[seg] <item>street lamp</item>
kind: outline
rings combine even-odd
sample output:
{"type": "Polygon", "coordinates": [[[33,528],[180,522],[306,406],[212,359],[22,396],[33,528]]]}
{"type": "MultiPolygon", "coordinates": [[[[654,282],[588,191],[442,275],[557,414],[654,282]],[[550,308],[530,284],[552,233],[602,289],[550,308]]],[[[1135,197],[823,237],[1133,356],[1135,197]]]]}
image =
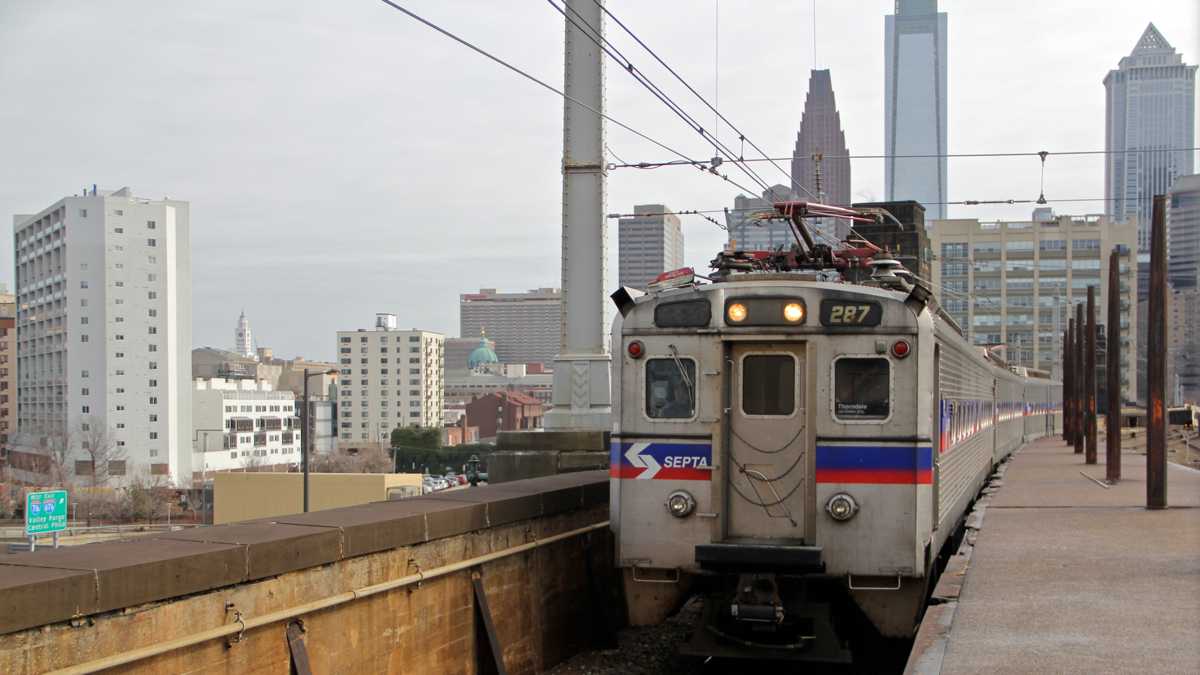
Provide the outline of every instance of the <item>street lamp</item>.
{"type": "Polygon", "coordinates": [[[304,371],[303,398],[301,417],[302,434],[301,441],[301,460],[303,476],[303,510],[306,514],[309,510],[309,445],[310,441],[309,424],[309,388],[308,383],[311,376],[338,375],[338,370],[332,369],[311,374],[307,367],[304,371]]]}

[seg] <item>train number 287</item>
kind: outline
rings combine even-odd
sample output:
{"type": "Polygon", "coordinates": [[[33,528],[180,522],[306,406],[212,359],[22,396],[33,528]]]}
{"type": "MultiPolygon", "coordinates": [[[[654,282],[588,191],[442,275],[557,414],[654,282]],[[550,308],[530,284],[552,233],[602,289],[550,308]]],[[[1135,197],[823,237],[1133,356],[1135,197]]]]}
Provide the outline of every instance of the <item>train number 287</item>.
{"type": "Polygon", "coordinates": [[[835,305],[830,308],[830,312],[828,320],[829,324],[861,324],[865,322],[873,306],[869,305],[835,305]]]}

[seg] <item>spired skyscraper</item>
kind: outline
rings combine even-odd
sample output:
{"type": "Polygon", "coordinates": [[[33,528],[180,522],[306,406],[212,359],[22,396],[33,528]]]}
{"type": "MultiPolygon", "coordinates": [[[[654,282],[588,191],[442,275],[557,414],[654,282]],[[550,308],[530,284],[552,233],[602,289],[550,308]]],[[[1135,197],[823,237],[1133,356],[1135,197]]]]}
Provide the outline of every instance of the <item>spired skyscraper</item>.
{"type": "Polygon", "coordinates": [[[1105,192],[1108,215],[1121,219],[1138,218],[1138,252],[1148,251],[1153,195],[1168,194],[1176,178],[1194,173],[1194,154],[1188,151],[1168,150],[1194,147],[1195,81],[1197,66],[1184,64],[1181,57],[1151,22],[1146,28],[1129,56],[1121,58],[1117,70],[1111,70],[1103,80],[1106,90],[1106,151],[1105,192]]]}
{"type": "Polygon", "coordinates": [[[886,200],[917,200],[925,207],[927,220],[944,219],[947,196],[947,80],[947,14],[937,12],[937,0],[895,0],[895,14],[885,16],[885,153],[890,156],[885,160],[886,200]],[[929,157],[897,157],[897,155],[933,155],[929,157]]]}
{"type": "MultiPolygon", "coordinates": [[[[807,97],[792,159],[791,174],[793,181],[816,194],[818,202],[849,207],[851,200],[851,170],[844,132],[841,125],[831,81],[830,70],[811,70],[807,97]]],[[[830,218],[828,223],[816,222],[817,229],[840,241],[849,233],[849,222],[830,218]]],[[[800,187],[794,187],[794,191],[801,192],[800,187]]]]}

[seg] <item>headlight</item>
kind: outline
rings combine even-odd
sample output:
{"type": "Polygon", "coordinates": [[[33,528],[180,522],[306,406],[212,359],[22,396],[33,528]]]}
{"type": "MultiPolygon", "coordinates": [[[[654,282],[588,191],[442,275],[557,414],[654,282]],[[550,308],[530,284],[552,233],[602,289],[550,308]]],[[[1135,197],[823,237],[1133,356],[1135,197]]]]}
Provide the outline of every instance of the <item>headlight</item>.
{"type": "Polygon", "coordinates": [[[740,303],[735,303],[728,306],[727,313],[728,318],[731,322],[738,323],[744,321],[747,316],[747,310],[746,306],[740,303]]]}
{"type": "Polygon", "coordinates": [[[801,321],[804,317],[804,309],[802,305],[798,303],[787,303],[783,309],[783,316],[786,321],[794,323],[801,321]]]}
{"type": "Polygon", "coordinates": [[[826,511],[834,520],[841,521],[846,521],[852,518],[858,510],[858,506],[855,500],[849,495],[845,493],[838,493],[830,498],[827,502],[826,507],[826,511]]]}
{"type": "Polygon", "coordinates": [[[683,518],[691,514],[695,508],[695,500],[688,492],[680,490],[674,492],[669,495],[666,501],[666,506],[669,513],[678,518],[683,518]]]}

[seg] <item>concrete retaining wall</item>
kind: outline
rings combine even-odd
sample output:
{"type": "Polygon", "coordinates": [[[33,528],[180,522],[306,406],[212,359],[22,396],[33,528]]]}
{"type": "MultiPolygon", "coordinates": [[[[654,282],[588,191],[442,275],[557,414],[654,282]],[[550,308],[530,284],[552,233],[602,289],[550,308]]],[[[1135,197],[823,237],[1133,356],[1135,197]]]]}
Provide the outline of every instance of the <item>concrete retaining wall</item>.
{"type": "Polygon", "coordinates": [[[477,673],[477,660],[490,653],[476,617],[471,574],[479,574],[509,673],[536,673],[590,645],[607,612],[586,575],[611,579],[612,546],[607,521],[607,476],[602,472],[586,472],[273,519],[190,530],[147,538],[14,555],[0,560],[0,673],[37,673],[91,663],[174,641],[195,642],[121,666],[143,672],[289,672],[291,660],[285,631],[293,613],[300,622],[313,673],[477,673]],[[370,588],[564,533],[591,529],[581,534],[406,586],[367,594],[370,588]],[[229,636],[198,640],[208,631],[227,632],[229,636]],[[242,622],[265,622],[238,635],[242,622]]]}

